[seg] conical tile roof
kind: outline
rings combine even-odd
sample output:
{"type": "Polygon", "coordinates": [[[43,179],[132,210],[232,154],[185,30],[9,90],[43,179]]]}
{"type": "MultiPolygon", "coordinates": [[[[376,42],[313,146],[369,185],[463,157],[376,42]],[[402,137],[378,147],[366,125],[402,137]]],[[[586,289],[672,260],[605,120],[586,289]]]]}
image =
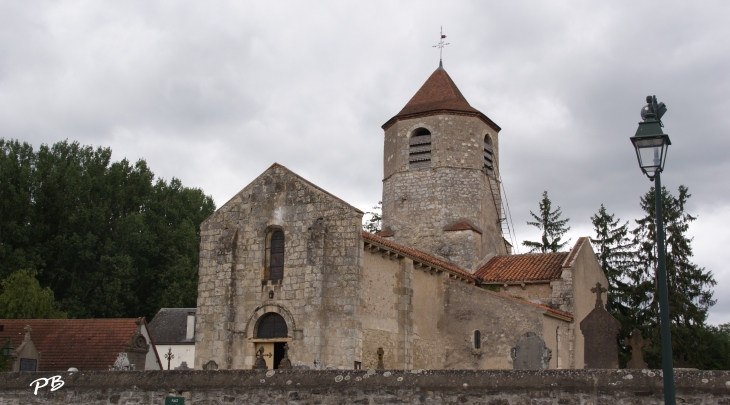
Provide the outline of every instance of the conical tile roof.
{"type": "Polygon", "coordinates": [[[478,117],[497,130],[501,130],[498,126],[482,113],[470,105],[446,71],[443,68],[442,63],[431,75],[401,111],[382,126],[385,130],[398,120],[438,114],[449,114],[473,116],[478,117]]]}

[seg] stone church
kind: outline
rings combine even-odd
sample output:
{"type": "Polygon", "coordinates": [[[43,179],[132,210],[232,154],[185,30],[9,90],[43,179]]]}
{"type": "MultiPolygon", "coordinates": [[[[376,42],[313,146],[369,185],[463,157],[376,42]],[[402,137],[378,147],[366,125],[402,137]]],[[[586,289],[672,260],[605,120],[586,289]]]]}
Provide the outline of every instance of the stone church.
{"type": "Polygon", "coordinates": [[[501,229],[504,218],[499,182],[499,125],[469,104],[441,64],[402,110],[384,124],[382,231],[376,235],[362,230],[363,212],[282,166],[275,163],[202,223],[195,347],[195,368],[250,369],[260,357],[269,369],[278,368],[285,357],[291,364],[344,369],[504,369],[519,368],[514,356],[525,335],[544,343],[544,368],[584,368],[584,340],[578,324],[594,307],[595,297],[589,289],[597,283],[608,284],[587,238],[580,238],[569,252],[513,255],[501,229]]]}

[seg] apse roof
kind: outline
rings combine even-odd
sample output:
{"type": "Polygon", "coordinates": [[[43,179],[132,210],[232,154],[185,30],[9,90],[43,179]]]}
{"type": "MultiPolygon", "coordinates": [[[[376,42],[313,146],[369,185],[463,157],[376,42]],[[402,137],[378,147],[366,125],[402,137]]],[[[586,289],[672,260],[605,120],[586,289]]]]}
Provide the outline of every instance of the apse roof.
{"type": "Polygon", "coordinates": [[[560,279],[563,268],[568,268],[572,266],[578,253],[586,241],[586,237],[580,237],[570,252],[540,253],[495,256],[473,274],[483,282],[538,281],[544,281],[560,279]]]}

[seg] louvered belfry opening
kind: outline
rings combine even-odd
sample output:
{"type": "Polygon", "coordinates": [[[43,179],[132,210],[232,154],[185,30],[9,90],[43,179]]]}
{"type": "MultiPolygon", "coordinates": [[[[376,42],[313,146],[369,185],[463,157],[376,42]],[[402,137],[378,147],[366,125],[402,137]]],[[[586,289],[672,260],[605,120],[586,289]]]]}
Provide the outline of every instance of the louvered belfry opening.
{"type": "Polygon", "coordinates": [[[256,336],[258,338],[287,338],[288,329],[285,321],[283,317],[276,313],[267,313],[260,319],[256,336]]]}
{"type": "Polygon", "coordinates": [[[277,230],[272,235],[271,240],[269,278],[271,280],[279,280],[283,279],[284,257],[284,244],[285,240],[283,231],[277,230]]]}
{"type": "Polygon", "coordinates": [[[419,128],[414,133],[410,139],[409,146],[409,169],[415,169],[427,168],[431,167],[431,135],[430,131],[424,128],[419,128]]]}
{"type": "Polygon", "coordinates": [[[485,135],[484,140],[484,169],[487,175],[494,177],[494,153],[492,143],[489,135],[485,135]]]}

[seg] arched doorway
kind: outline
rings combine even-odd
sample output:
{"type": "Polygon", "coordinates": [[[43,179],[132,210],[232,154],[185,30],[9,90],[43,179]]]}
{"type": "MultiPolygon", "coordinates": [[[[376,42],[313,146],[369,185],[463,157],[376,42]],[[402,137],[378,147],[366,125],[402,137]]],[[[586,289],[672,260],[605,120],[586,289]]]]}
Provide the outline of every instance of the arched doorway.
{"type": "Polygon", "coordinates": [[[282,316],[274,312],[270,312],[263,315],[257,323],[255,338],[257,351],[262,346],[264,349],[264,358],[269,369],[278,369],[280,363],[284,355],[284,346],[289,339],[288,336],[288,328],[286,322],[282,316]]]}

